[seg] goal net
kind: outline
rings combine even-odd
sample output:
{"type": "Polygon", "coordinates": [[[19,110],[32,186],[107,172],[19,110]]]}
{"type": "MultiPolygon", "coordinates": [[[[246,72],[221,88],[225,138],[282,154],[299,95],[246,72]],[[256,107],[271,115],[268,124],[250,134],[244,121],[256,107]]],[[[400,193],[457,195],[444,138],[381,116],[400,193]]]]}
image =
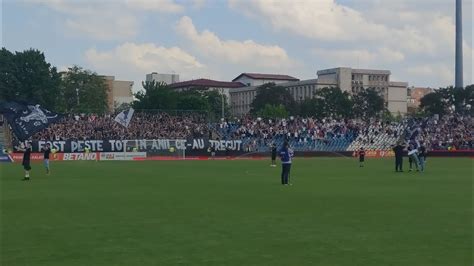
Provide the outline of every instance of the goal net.
{"type": "Polygon", "coordinates": [[[186,140],[178,139],[157,139],[155,140],[138,140],[128,141],[125,147],[124,152],[131,153],[141,153],[146,152],[146,156],[148,159],[165,160],[182,160],[186,158],[186,140]]]}

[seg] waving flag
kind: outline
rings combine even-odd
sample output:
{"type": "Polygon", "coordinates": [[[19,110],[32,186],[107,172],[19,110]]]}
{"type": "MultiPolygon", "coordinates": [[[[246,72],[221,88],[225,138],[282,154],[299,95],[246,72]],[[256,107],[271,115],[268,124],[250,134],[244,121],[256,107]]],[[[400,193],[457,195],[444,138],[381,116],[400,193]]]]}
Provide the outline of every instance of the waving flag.
{"type": "Polygon", "coordinates": [[[1,104],[0,105],[0,113],[2,113],[7,120],[14,133],[19,140],[24,141],[37,132],[47,128],[52,123],[59,121],[62,117],[62,115],[55,113],[43,108],[38,104],[34,105],[15,102],[6,102],[1,104]]]}
{"type": "Polygon", "coordinates": [[[130,110],[125,110],[121,112],[116,116],[114,120],[118,123],[127,128],[132,118],[134,113],[134,109],[132,108],[128,109],[130,110]]]}

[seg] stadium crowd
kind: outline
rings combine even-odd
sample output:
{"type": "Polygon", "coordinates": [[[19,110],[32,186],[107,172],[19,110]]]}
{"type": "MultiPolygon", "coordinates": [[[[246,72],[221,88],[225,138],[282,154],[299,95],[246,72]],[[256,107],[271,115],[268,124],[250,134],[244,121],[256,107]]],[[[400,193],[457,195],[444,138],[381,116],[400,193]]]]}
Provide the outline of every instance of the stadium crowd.
{"type": "Polygon", "coordinates": [[[172,139],[185,138],[210,137],[227,140],[234,139],[240,139],[244,142],[246,149],[254,151],[267,147],[274,143],[280,143],[287,140],[299,150],[321,150],[356,149],[361,146],[370,149],[385,149],[395,142],[404,139],[408,141],[422,141],[430,150],[473,149],[473,118],[468,116],[452,115],[439,118],[435,117],[415,119],[406,119],[400,122],[391,122],[374,119],[366,121],[347,119],[321,119],[294,117],[286,119],[268,119],[245,117],[233,120],[224,120],[218,123],[209,123],[203,114],[170,115],[165,113],[135,113],[127,129],[114,121],[114,117],[110,115],[71,115],[64,118],[58,123],[51,125],[46,129],[34,135],[31,140],[80,140],[103,139],[152,139],[167,138],[172,139]],[[377,142],[385,144],[377,147],[377,142]]]}
{"type": "Polygon", "coordinates": [[[407,139],[423,141],[429,147],[434,150],[461,150],[474,149],[473,138],[474,134],[473,132],[474,120],[471,116],[449,115],[440,118],[434,117],[418,119],[413,120],[406,128],[407,135],[407,139]]]}
{"type": "Polygon", "coordinates": [[[107,115],[103,116],[93,115],[73,115],[63,118],[61,122],[51,125],[46,129],[36,134],[31,138],[34,140],[80,140],[103,139],[146,139],[175,138],[200,137],[207,136],[208,132],[206,121],[202,115],[196,114],[191,114],[184,116],[175,116],[164,113],[157,114],[141,113],[135,113],[128,127],[127,128],[115,122],[113,116],[107,115]]]}
{"type": "Polygon", "coordinates": [[[339,140],[352,141],[357,135],[360,130],[360,125],[352,120],[341,120],[325,119],[319,120],[311,118],[291,117],[288,119],[266,119],[245,117],[234,122],[223,121],[218,125],[218,129],[223,137],[227,139],[248,139],[255,140],[257,146],[268,146],[276,140],[288,140],[294,144],[307,144],[308,148],[318,141],[324,141],[339,140]]]}

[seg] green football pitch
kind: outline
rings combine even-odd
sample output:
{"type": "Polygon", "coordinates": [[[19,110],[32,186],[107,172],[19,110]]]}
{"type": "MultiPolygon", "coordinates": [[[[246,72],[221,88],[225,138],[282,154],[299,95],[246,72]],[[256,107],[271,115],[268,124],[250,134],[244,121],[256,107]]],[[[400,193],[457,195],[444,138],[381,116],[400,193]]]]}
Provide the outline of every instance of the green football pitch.
{"type": "Polygon", "coordinates": [[[1,164],[1,232],[1,265],[108,265],[316,265],[331,266],[340,265],[383,266],[387,265],[414,266],[472,266],[473,192],[472,177],[473,159],[445,159],[429,158],[426,173],[395,173],[393,159],[368,159],[365,168],[359,168],[357,160],[340,158],[319,158],[315,159],[295,159],[292,171],[292,186],[279,186],[280,167],[271,168],[267,160],[203,161],[83,162],[52,162],[52,175],[46,176],[40,163],[33,164],[32,181],[26,182],[20,181],[23,174],[20,164],[1,164]]]}

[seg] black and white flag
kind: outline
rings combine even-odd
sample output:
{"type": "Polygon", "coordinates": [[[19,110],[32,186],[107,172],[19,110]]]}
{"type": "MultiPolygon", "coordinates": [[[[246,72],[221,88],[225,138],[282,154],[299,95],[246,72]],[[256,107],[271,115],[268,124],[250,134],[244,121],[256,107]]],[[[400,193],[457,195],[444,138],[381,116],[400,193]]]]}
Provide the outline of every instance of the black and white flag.
{"type": "Polygon", "coordinates": [[[116,116],[114,120],[118,123],[127,128],[132,118],[134,113],[134,109],[132,108],[128,109],[130,110],[125,110],[121,112],[116,116]]]}
{"type": "Polygon", "coordinates": [[[15,102],[7,102],[0,104],[0,111],[7,120],[14,133],[20,141],[24,141],[37,132],[47,128],[52,123],[59,121],[62,117],[62,115],[55,113],[43,108],[39,105],[27,104],[15,102]]]}

